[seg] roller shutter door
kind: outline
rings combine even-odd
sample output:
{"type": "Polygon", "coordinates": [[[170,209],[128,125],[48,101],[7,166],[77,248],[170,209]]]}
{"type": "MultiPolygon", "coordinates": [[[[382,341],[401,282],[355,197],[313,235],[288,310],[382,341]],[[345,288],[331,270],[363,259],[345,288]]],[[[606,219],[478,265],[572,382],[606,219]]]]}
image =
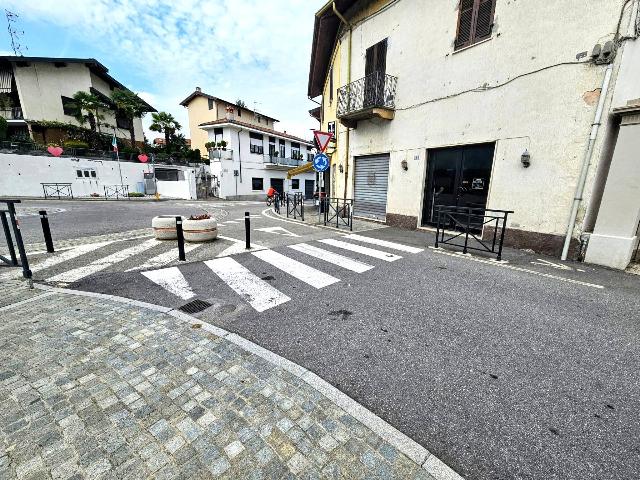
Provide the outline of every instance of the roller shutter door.
{"type": "Polygon", "coordinates": [[[356,157],[355,164],[354,215],[364,217],[372,218],[384,221],[386,216],[387,195],[389,172],[389,154],[383,155],[360,157],[356,157]]]}

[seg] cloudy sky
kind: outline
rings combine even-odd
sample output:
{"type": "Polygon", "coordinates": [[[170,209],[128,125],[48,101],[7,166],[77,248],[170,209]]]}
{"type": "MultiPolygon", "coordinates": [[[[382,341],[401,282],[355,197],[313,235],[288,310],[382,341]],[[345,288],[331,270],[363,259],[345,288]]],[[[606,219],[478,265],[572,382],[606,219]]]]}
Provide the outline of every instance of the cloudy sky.
{"type": "MultiPolygon", "coordinates": [[[[158,109],[170,112],[183,124],[185,136],[189,136],[186,109],[178,104],[199,85],[205,92],[232,101],[240,98],[250,107],[269,115],[281,120],[276,128],[308,138],[311,131],[318,124],[308,116],[308,110],[316,105],[306,98],[309,59],[313,29],[314,13],[325,0],[16,0],[0,0],[0,6],[19,15],[18,29],[23,30],[22,43],[29,47],[24,56],[79,57],[94,57],[109,68],[111,74],[158,109]]],[[[0,52],[11,55],[9,37],[4,26],[0,31],[0,52]]]]}

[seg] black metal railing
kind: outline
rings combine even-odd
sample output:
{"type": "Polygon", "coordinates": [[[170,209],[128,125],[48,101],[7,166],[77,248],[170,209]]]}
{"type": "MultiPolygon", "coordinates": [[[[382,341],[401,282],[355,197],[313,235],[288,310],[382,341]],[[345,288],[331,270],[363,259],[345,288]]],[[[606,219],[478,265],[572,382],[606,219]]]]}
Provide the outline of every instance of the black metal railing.
{"type": "Polygon", "coordinates": [[[299,218],[304,221],[304,195],[300,192],[301,193],[286,194],[286,205],[287,219],[291,216],[295,219],[299,218]]]}
{"type": "Polygon", "coordinates": [[[16,218],[15,204],[22,202],[19,200],[0,200],[0,204],[6,205],[0,209],[0,222],[2,225],[10,258],[0,255],[0,261],[14,267],[21,266],[23,271],[24,278],[28,279],[32,279],[32,273],[30,269],[26,252],[19,224],[16,218]],[[20,262],[18,262],[14,246],[14,238],[17,246],[20,258],[20,262]]]}
{"type": "Polygon", "coordinates": [[[438,205],[436,208],[437,228],[435,244],[436,249],[441,245],[446,245],[462,247],[465,254],[472,250],[497,254],[497,260],[501,260],[508,215],[515,212],[503,210],[489,209],[478,207],[462,207],[438,205]],[[494,233],[488,238],[483,238],[481,233],[484,227],[490,227],[494,233]]]}
{"type": "Polygon", "coordinates": [[[273,204],[272,202],[274,212],[277,214],[280,214],[280,208],[282,200],[280,194],[275,194],[273,198],[273,204]]]}
{"type": "Polygon", "coordinates": [[[320,211],[324,213],[324,226],[335,226],[335,228],[346,227],[353,231],[353,207],[354,203],[353,199],[347,199],[335,197],[325,197],[320,200],[320,211]]]}
{"type": "Polygon", "coordinates": [[[276,165],[294,166],[298,166],[306,162],[302,158],[284,157],[280,156],[276,153],[269,155],[264,155],[264,163],[268,163],[276,165]]]}
{"type": "Polygon", "coordinates": [[[42,183],[43,191],[45,199],[52,198],[62,199],[63,198],[74,198],[71,183],[42,183]]]}
{"type": "Polygon", "coordinates": [[[341,117],[369,108],[378,107],[391,109],[395,109],[395,98],[397,81],[397,77],[385,74],[382,72],[376,71],[362,78],[344,86],[338,89],[337,96],[337,116],[341,117]]]}
{"type": "Polygon", "coordinates": [[[24,118],[23,113],[21,107],[11,107],[7,108],[0,109],[0,116],[7,120],[23,120],[24,118]]]}
{"type": "Polygon", "coordinates": [[[104,185],[105,200],[114,199],[118,200],[121,198],[130,199],[129,194],[129,186],[124,184],[120,185],[119,183],[115,185],[104,185]]]}

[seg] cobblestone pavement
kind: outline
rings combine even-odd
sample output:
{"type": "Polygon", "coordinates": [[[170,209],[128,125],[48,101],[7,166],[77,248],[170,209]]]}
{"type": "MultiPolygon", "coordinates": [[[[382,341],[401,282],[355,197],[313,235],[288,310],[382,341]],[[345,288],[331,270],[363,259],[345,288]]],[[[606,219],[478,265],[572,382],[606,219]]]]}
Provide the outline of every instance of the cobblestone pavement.
{"type": "Polygon", "coordinates": [[[168,314],[110,300],[54,292],[28,291],[22,282],[0,283],[0,298],[6,299],[0,314],[0,479],[195,478],[264,479],[281,478],[418,479],[451,478],[442,464],[424,462],[424,469],[298,376],[195,323],[189,323],[168,314]]]}

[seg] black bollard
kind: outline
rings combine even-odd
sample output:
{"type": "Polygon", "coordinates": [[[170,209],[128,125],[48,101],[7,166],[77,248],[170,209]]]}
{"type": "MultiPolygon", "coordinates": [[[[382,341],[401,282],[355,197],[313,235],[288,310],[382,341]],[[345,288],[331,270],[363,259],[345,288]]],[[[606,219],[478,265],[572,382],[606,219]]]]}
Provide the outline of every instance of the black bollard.
{"type": "Polygon", "coordinates": [[[179,255],[179,261],[186,261],[186,258],[184,246],[184,238],[182,224],[182,216],[176,216],[176,229],[178,245],[179,255]]]}
{"type": "Polygon", "coordinates": [[[44,241],[45,239],[46,248],[48,253],[54,253],[54,247],[49,224],[47,212],[44,210],[39,211],[43,231],[44,241]]]}
{"type": "Polygon", "coordinates": [[[246,249],[250,249],[251,248],[250,241],[250,214],[249,212],[245,212],[245,227],[246,245],[246,249]]]}

